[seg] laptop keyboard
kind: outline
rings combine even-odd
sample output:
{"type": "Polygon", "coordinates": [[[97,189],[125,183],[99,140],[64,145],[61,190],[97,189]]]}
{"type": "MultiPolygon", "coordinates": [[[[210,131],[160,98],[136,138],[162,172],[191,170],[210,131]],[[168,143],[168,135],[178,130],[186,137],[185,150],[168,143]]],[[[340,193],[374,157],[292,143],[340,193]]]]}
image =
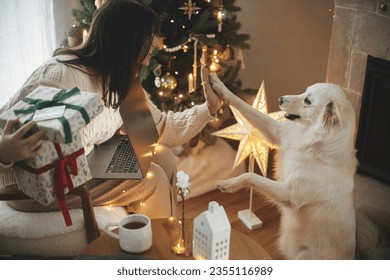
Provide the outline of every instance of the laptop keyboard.
{"type": "Polygon", "coordinates": [[[138,172],[139,167],[137,159],[129,139],[124,138],[120,139],[119,143],[105,172],[108,173],[134,173],[138,172]]]}

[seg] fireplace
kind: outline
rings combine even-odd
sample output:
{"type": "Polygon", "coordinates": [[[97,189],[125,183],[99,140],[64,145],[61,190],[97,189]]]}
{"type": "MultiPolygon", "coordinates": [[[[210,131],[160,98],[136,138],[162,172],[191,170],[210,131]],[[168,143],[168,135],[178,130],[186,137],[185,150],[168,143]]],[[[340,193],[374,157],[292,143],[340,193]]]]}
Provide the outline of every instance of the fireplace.
{"type": "Polygon", "coordinates": [[[358,170],[359,172],[380,180],[386,183],[390,183],[390,61],[370,56],[368,56],[362,100],[361,110],[356,143],[357,149],[357,157],[359,161],[358,170]]]}

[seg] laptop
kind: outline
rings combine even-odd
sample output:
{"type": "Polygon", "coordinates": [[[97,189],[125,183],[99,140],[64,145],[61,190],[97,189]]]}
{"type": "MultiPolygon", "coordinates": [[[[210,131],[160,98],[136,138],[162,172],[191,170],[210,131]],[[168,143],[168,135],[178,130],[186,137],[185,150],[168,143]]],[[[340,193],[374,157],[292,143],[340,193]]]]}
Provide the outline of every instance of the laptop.
{"type": "Polygon", "coordinates": [[[92,177],[100,179],[130,179],[139,180],[144,179],[146,175],[151,163],[153,152],[159,137],[155,124],[148,106],[142,86],[139,77],[132,84],[128,94],[120,105],[119,110],[127,135],[115,135],[109,140],[99,145],[95,145],[93,151],[89,154],[87,158],[92,177]]]}

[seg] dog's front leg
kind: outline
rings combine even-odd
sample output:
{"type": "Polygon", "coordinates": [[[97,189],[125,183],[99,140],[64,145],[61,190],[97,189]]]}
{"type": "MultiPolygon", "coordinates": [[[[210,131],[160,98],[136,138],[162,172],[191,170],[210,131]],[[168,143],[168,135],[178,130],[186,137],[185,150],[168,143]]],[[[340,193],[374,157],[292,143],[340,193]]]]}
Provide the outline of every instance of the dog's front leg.
{"type": "Polygon", "coordinates": [[[243,100],[231,92],[222,82],[214,72],[210,76],[210,80],[213,90],[226,102],[234,107],[250,122],[252,126],[259,130],[268,142],[276,145],[280,145],[281,131],[281,123],[264,114],[257,109],[251,106],[243,100]]]}
{"type": "Polygon", "coordinates": [[[245,173],[241,175],[230,179],[224,180],[217,182],[217,187],[223,192],[227,192],[232,193],[246,187],[253,187],[254,190],[258,191],[271,198],[275,201],[281,204],[289,204],[290,198],[290,193],[288,189],[287,185],[282,182],[274,181],[254,173],[245,173]]]}
{"type": "Polygon", "coordinates": [[[236,177],[224,180],[217,182],[217,186],[222,192],[233,193],[243,188],[248,187],[248,175],[251,173],[245,173],[236,177]]]}

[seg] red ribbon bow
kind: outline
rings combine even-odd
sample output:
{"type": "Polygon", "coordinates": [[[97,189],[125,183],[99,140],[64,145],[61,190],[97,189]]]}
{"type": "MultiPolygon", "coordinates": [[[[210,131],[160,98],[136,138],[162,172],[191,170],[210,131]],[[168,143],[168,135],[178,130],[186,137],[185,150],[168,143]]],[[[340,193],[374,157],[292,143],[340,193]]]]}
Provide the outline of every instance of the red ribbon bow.
{"type": "Polygon", "coordinates": [[[54,192],[56,196],[66,224],[66,226],[71,226],[72,223],[68,208],[66,204],[65,197],[65,189],[67,188],[69,192],[74,190],[74,186],[70,175],[76,176],[78,173],[77,161],[77,157],[84,153],[84,148],[80,149],[74,153],[66,156],[64,156],[58,143],[54,143],[55,148],[59,157],[59,159],[51,163],[39,168],[33,168],[29,166],[23,162],[18,162],[18,166],[25,170],[29,172],[37,175],[46,172],[54,167],[54,192]]]}
{"type": "Polygon", "coordinates": [[[66,226],[71,226],[72,223],[68,208],[65,201],[65,190],[67,187],[69,192],[74,190],[74,186],[70,174],[77,176],[78,172],[77,164],[76,160],[78,156],[76,153],[69,155],[64,157],[59,144],[54,143],[55,148],[59,157],[59,159],[55,162],[54,177],[54,192],[56,195],[62,212],[65,220],[66,226]]]}

